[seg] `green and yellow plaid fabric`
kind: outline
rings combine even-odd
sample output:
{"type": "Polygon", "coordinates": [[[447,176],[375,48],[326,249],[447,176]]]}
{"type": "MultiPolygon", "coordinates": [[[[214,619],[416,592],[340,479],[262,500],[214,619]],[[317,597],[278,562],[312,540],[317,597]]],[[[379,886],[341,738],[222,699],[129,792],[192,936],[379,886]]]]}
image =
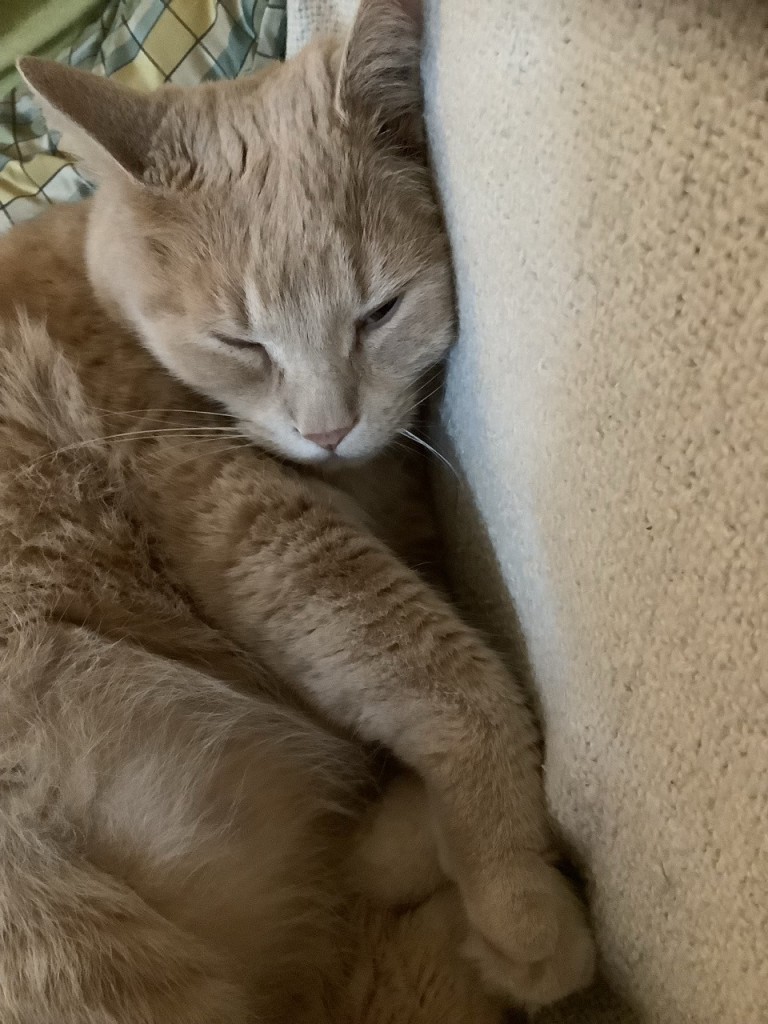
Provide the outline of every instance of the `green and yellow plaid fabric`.
{"type": "MultiPolygon", "coordinates": [[[[132,87],[152,89],[168,81],[184,85],[247,74],[268,62],[285,57],[286,0],[105,0],[98,20],[88,25],[59,59],[71,65],[111,77],[132,87]]],[[[32,217],[49,203],[75,200],[89,194],[93,187],[76,168],[70,156],[57,150],[58,135],[48,130],[41,112],[25,89],[18,87],[0,101],[0,232],[16,222],[32,217]]]]}

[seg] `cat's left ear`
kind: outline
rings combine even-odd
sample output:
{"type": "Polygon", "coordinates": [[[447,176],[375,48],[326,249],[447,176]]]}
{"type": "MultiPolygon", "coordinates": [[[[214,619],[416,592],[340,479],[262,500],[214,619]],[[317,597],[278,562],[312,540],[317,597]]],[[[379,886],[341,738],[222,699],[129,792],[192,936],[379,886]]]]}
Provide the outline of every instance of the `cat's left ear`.
{"type": "Polygon", "coordinates": [[[361,118],[374,125],[383,143],[393,145],[411,155],[422,157],[425,150],[421,72],[423,21],[422,0],[362,0],[344,50],[337,86],[337,105],[342,116],[347,119],[361,118]]]}

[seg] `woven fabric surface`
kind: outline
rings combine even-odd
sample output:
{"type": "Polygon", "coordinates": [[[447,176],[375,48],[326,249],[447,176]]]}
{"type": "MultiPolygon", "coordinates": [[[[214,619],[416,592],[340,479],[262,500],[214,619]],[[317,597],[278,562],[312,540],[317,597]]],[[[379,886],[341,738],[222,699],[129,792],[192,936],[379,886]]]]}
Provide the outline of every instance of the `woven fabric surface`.
{"type": "MultiPolygon", "coordinates": [[[[430,17],[431,56],[426,73],[433,147],[455,251],[462,329],[450,370],[442,424],[470,488],[459,504],[449,485],[443,510],[467,604],[491,612],[493,635],[520,633],[541,709],[546,739],[546,782],[553,813],[589,877],[595,920],[608,978],[648,1024],[762,1024],[768,1020],[768,364],[768,10],[762,2],[689,0],[491,0],[478,20],[475,5],[443,0],[430,17]]],[[[622,1012],[595,995],[544,1016],[543,1020],[583,1024],[623,1020],[622,1012]]]]}

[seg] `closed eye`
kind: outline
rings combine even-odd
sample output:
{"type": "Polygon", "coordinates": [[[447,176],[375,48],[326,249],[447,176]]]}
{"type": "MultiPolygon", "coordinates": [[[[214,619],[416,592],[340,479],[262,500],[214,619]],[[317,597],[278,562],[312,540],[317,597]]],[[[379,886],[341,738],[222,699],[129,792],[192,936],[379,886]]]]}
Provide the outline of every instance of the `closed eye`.
{"type": "Polygon", "coordinates": [[[254,354],[267,355],[266,350],[263,345],[248,339],[216,333],[213,333],[213,337],[221,343],[229,347],[252,352],[254,354]]]}
{"type": "Polygon", "coordinates": [[[402,295],[398,295],[370,311],[358,321],[359,328],[366,329],[373,329],[381,326],[391,319],[399,307],[402,300],[402,295]]]}

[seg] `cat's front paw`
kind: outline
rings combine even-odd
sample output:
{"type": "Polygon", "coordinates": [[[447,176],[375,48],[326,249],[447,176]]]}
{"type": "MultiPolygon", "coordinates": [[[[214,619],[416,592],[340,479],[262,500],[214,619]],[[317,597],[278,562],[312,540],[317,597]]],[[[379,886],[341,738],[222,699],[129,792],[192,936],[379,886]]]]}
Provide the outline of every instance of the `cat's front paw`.
{"type": "Polygon", "coordinates": [[[488,985],[517,1004],[533,1009],[550,1004],[589,985],[594,975],[596,955],[594,943],[583,907],[568,883],[558,871],[540,858],[532,857],[515,864],[503,877],[483,886],[465,900],[470,926],[465,952],[478,966],[488,985]]]}

